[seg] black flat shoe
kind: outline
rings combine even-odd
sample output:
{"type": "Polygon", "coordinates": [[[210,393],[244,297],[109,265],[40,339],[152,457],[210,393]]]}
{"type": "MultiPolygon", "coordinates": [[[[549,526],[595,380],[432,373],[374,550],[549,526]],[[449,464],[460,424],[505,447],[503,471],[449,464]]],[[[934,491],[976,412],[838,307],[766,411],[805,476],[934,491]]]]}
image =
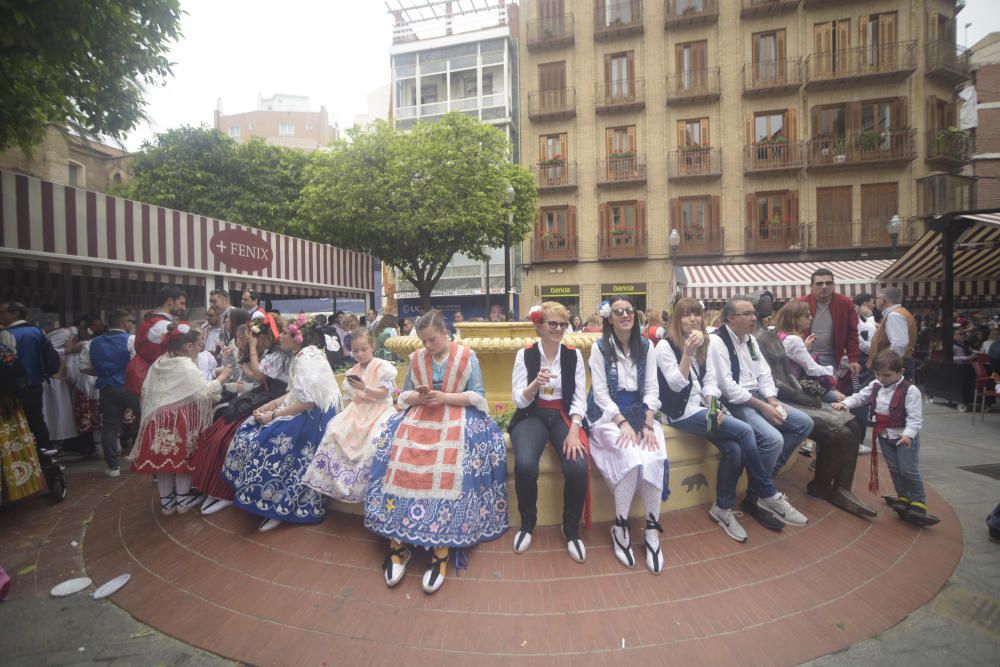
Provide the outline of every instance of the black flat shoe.
{"type": "Polygon", "coordinates": [[[741,504],[741,510],[746,514],[750,516],[767,529],[777,532],[782,530],[786,524],[769,512],[760,508],[756,503],[750,503],[746,497],[741,504]]]}

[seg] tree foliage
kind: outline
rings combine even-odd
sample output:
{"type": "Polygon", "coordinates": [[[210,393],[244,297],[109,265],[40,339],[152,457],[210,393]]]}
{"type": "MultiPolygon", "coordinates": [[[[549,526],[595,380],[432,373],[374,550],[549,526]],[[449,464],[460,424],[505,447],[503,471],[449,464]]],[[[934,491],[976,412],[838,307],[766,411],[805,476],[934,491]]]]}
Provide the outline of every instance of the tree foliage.
{"type": "Polygon", "coordinates": [[[430,307],[430,293],[454,254],[462,253],[474,259],[487,260],[486,248],[503,246],[507,210],[503,206],[507,184],[514,186],[513,223],[509,232],[512,244],[524,239],[534,221],[537,190],[531,173],[508,160],[509,142],[502,131],[461,114],[449,113],[436,122],[418,124],[405,133],[380,120],[366,128],[354,128],[327,154],[316,154],[307,174],[307,183],[302,194],[300,213],[311,237],[342,247],[370,253],[400,270],[403,276],[418,289],[423,307],[430,307]]]}
{"type": "Polygon", "coordinates": [[[240,145],[213,128],[184,126],[161,133],[137,155],[133,164],[133,178],[116,193],[132,199],[282,233],[302,233],[297,214],[298,199],[305,180],[305,168],[311,158],[300,151],[268,145],[258,138],[240,145]]]}
{"type": "Polygon", "coordinates": [[[119,140],[144,117],[143,86],[160,85],[172,72],[167,56],[169,44],[180,37],[180,9],[178,0],[0,0],[0,150],[16,146],[29,150],[41,141],[47,122],[64,125],[84,136],[101,134],[119,140]]]}

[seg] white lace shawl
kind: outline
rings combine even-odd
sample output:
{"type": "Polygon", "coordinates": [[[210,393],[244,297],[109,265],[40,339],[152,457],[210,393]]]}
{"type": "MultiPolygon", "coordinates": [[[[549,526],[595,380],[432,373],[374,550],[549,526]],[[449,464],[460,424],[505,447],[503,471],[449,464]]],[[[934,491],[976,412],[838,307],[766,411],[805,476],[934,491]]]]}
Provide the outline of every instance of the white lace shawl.
{"type": "Polygon", "coordinates": [[[289,370],[290,390],[284,404],[295,402],[312,403],[325,411],[334,406],[339,414],[342,408],[342,396],[325,353],[317,347],[310,345],[299,351],[293,359],[289,370]]]}
{"type": "MultiPolygon", "coordinates": [[[[221,396],[222,386],[218,380],[206,381],[196,364],[188,357],[173,357],[165,353],[152,364],[142,388],[141,401],[141,415],[140,433],[150,420],[155,420],[160,427],[168,427],[178,408],[187,403],[194,403],[198,423],[188,425],[193,432],[198,433],[212,423],[212,403],[221,396]]],[[[139,451],[137,446],[133,451],[139,451]]]]}

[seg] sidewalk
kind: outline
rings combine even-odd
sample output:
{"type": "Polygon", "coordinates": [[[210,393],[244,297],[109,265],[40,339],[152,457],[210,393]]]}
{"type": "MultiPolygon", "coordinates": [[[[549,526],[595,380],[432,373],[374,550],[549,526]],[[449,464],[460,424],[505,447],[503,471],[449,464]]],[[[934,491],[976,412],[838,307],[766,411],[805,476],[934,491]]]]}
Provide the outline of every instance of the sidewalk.
{"type": "MultiPolygon", "coordinates": [[[[233,665],[235,663],[166,636],[144,625],[110,601],[93,602],[85,593],[61,599],[48,598],[48,590],[57,582],[86,573],[101,582],[121,572],[111,548],[142,549],[145,546],[127,532],[149,522],[148,481],[126,474],[115,480],[103,478],[101,462],[70,463],[67,502],[55,506],[46,497],[0,509],[0,562],[15,581],[10,601],[0,604],[0,654],[5,665],[233,665]],[[122,532],[120,544],[108,538],[122,532]],[[111,521],[110,508],[122,518],[111,521]]],[[[850,648],[807,663],[816,665],[995,665],[1000,663],[1000,544],[990,543],[983,519],[1000,498],[1000,481],[959,468],[964,466],[1000,464],[1000,414],[988,415],[985,424],[971,426],[969,416],[941,406],[926,406],[922,468],[926,481],[945,498],[961,523],[964,550],[957,568],[935,599],[913,612],[902,623],[850,648]]],[[[406,590],[385,591],[376,579],[378,563],[369,563],[374,546],[363,543],[363,528],[329,517],[320,529],[284,528],[260,540],[249,528],[242,539],[242,516],[227,511],[211,526],[197,517],[170,517],[165,539],[192,548],[211,538],[206,527],[225,528],[231,561],[244,560],[241,545],[231,543],[243,539],[245,548],[306,556],[313,561],[334,558],[352,572],[345,594],[330,596],[334,612],[350,614],[365,593],[386,624],[403,609],[445,616],[469,591],[508,591],[520,580],[546,582],[536,606],[558,606],[560,599],[546,599],[559,570],[552,572],[544,550],[552,541],[552,562],[559,568],[566,556],[559,553],[557,536],[540,535],[536,561],[510,555],[506,537],[473,555],[475,569],[432,598],[424,598],[411,574],[403,585],[406,590]],[[331,532],[347,541],[330,542],[331,532]]],[[[668,570],[655,580],[643,571],[622,572],[615,567],[602,539],[605,526],[596,526],[589,531],[590,577],[602,600],[593,609],[603,606],[616,627],[623,622],[611,615],[630,600],[613,599],[603,584],[624,585],[634,602],[643,586],[661,589],[678,601],[648,600],[651,605],[688,604],[697,612],[717,615],[726,608],[710,595],[690,590],[709,584],[696,574],[706,560],[722,559],[703,552],[738,553],[749,545],[734,545],[705,523],[701,510],[664,520],[668,570]]],[[[805,478],[804,463],[798,464],[793,501],[809,508],[810,527],[796,533],[785,530],[786,543],[750,528],[753,548],[764,554],[793,554],[804,562],[810,549],[834,532],[845,534],[863,523],[817,501],[811,504],[797,489],[805,478]]],[[[557,664],[635,662],[636,656],[652,663],[674,662],[690,650],[680,641],[653,654],[638,648],[620,654],[599,647],[574,653],[551,638],[533,636],[522,645],[521,634],[505,638],[509,653],[493,653],[491,663],[523,662],[514,656],[545,644],[557,664]]],[[[136,561],[158,568],[155,572],[133,571],[133,581],[114,599],[137,610],[135,600],[143,594],[170,606],[171,624],[153,623],[179,635],[194,636],[199,630],[193,611],[190,619],[175,619],[187,613],[169,594],[169,564],[159,565],[137,552],[136,561]]],[[[737,633],[722,631],[716,652],[702,653],[698,664],[766,664],[746,656],[741,662],[732,638],[737,633]]],[[[808,576],[822,565],[811,565],[773,589],[790,605],[818,583],[808,576]]],[[[623,616],[625,626],[614,628],[616,635],[629,635],[629,649],[644,641],[652,646],[641,611],[634,607],[623,616]]],[[[585,615],[553,617],[577,636],[599,633],[585,615]]],[[[257,620],[215,612],[230,636],[242,635],[257,620]]],[[[385,647],[368,642],[363,662],[380,663],[390,653],[379,652],[398,638],[384,634],[385,647]]],[[[906,536],[884,511],[872,528],[906,536]]],[[[329,664],[356,664],[349,653],[322,653],[329,664]]],[[[484,630],[476,630],[470,643],[477,646],[498,640],[484,630]]],[[[521,630],[522,614],[493,625],[521,630]]],[[[257,664],[291,664],[274,657],[246,661],[257,664]]],[[[294,587],[291,575],[281,572],[268,576],[294,587]]],[[[473,659],[472,652],[450,655],[449,663],[473,659]]],[[[483,608],[481,619],[499,618],[496,607],[483,608]]],[[[951,510],[932,505],[932,511],[951,517],[951,510]]],[[[406,622],[399,626],[400,635],[414,634],[406,622]]],[[[804,636],[801,632],[786,634],[785,643],[804,636]]],[[[191,583],[212,591],[213,582],[191,583]]],[[[314,633],[317,645],[331,638],[314,633]]],[[[451,642],[456,629],[442,629],[451,642]]],[[[328,590],[338,590],[332,572],[328,590]]],[[[418,657],[425,649],[402,650],[418,657]]],[[[953,524],[930,537],[954,531],[953,524]]],[[[674,629],[658,626],[661,637],[674,629]]],[[[270,626],[277,635],[284,631],[279,624],[270,626]]],[[[859,486],[868,474],[859,468],[859,486]]]]}

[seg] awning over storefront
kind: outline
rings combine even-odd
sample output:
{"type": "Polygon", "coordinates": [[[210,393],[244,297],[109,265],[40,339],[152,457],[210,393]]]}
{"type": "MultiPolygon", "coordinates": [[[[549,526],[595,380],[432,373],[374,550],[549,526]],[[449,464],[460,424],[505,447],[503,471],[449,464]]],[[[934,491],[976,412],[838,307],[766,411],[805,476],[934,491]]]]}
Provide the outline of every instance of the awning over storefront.
{"type": "Polygon", "coordinates": [[[0,254],[9,266],[47,266],[50,272],[62,273],[67,263],[73,275],[159,283],[214,285],[216,278],[222,278],[230,289],[253,288],[268,294],[311,296],[365,296],[374,290],[374,257],[284,235],[62,185],[19,174],[0,172],[0,254]]]}
{"type": "MultiPolygon", "coordinates": [[[[981,301],[995,299],[1000,292],[1000,213],[979,213],[975,214],[958,214],[958,218],[972,223],[955,239],[953,256],[954,296],[957,301],[981,301]]],[[[880,281],[904,284],[906,299],[911,300],[940,299],[943,294],[943,270],[942,231],[928,231],[896,262],[880,275],[880,281]]]]}
{"type": "Polygon", "coordinates": [[[747,294],[761,290],[769,290],[778,302],[809,294],[811,273],[819,268],[827,268],[834,273],[837,292],[850,296],[865,292],[874,293],[877,288],[877,276],[891,265],[892,260],[874,260],[745,264],[693,265],[678,267],[675,271],[675,279],[680,292],[685,296],[716,303],[723,302],[738,294],[747,294]]]}

